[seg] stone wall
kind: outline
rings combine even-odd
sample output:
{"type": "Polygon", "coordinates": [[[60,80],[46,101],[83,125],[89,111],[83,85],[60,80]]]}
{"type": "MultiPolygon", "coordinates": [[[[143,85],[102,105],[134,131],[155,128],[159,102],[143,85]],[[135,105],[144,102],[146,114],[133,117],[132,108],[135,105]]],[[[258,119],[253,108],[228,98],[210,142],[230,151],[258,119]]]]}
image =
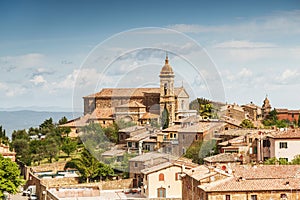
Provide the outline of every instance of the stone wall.
{"type": "Polygon", "coordinates": [[[36,172],[49,171],[53,171],[55,173],[58,171],[63,171],[64,169],[64,167],[66,163],[66,161],[60,161],[62,162],[57,162],[53,163],[43,164],[38,166],[30,167],[32,170],[32,172],[36,172]]]}
{"type": "Polygon", "coordinates": [[[117,189],[132,188],[133,184],[133,179],[120,179],[122,180],[106,181],[100,182],[99,187],[102,190],[110,190],[117,189]]]}

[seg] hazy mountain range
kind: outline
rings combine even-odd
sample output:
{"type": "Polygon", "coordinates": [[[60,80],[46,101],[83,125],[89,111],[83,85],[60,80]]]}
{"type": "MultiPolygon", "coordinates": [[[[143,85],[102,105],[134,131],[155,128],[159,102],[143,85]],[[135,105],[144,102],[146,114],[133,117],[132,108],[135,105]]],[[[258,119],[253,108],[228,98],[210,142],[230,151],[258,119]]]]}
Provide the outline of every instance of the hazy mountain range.
{"type": "Polygon", "coordinates": [[[52,117],[53,121],[56,122],[64,116],[69,120],[77,117],[81,115],[81,113],[65,112],[51,111],[47,111],[25,110],[13,110],[15,109],[3,111],[0,107],[0,124],[6,131],[6,135],[10,138],[13,131],[14,130],[16,130],[27,129],[31,127],[37,127],[46,119],[50,119],[48,118],[52,117]]]}

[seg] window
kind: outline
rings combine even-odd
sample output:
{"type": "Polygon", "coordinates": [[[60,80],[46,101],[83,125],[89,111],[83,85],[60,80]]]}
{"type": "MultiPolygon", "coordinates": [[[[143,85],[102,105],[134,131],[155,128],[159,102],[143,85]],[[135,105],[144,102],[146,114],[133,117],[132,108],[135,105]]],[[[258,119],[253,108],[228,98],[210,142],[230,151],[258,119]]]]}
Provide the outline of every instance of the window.
{"type": "Polygon", "coordinates": [[[270,147],[270,141],[268,140],[263,140],[263,147],[270,147]]]}
{"type": "Polygon", "coordinates": [[[173,138],[177,139],[175,138],[177,137],[176,133],[174,133],[173,138]]]}
{"type": "Polygon", "coordinates": [[[138,167],[138,163],[136,161],[134,164],[134,167],[138,167]]]}
{"type": "Polygon", "coordinates": [[[173,138],[173,133],[170,133],[170,138],[173,138]]]}
{"type": "Polygon", "coordinates": [[[281,142],[279,143],[279,147],[280,149],[285,148],[289,148],[287,146],[287,142],[281,142]]]}
{"type": "Polygon", "coordinates": [[[280,194],[280,199],[282,200],[286,200],[287,199],[287,195],[285,194],[280,194]]]}
{"type": "Polygon", "coordinates": [[[132,142],[128,142],[128,147],[132,147],[132,142]]]}
{"type": "Polygon", "coordinates": [[[156,196],[161,197],[166,197],[166,189],[164,188],[160,188],[156,189],[158,190],[158,195],[156,196]]]}
{"type": "Polygon", "coordinates": [[[103,121],[103,124],[107,123],[105,122],[107,121],[103,121]]]}
{"type": "Polygon", "coordinates": [[[251,195],[251,200],[257,200],[257,195],[251,195]]]}
{"type": "Polygon", "coordinates": [[[175,174],[175,181],[179,180],[179,176],[178,178],[179,174],[178,172],[176,173],[175,174]]]}
{"type": "Polygon", "coordinates": [[[167,83],[165,83],[164,86],[164,95],[167,95],[167,83]]]}
{"type": "Polygon", "coordinates": [[[181,109],[184,110],[184,100],[182,100],[181,103],[181,109]]]}
{"type": "Polygon", "coordinates": [[[186,152],[185,148],[183,146],[182,150],[182,154],[185,154],[186,152]]]}
{"type": "Polygon", "coordinates": [[[253,142],[252,138],[249,138],[249,143],[252,143],[253,142]]]}
{"type": "Polygon", "coordinates": [[[230,195],[225,195],[225,199],[228,200],[230,200],[230,198],[231,200],[230,195]]]}
{"type": "Polygon", "coordinates": [[[159,175],[159,181],[164,181],[164,175],[165,174],[161,173],[159,175]]]}

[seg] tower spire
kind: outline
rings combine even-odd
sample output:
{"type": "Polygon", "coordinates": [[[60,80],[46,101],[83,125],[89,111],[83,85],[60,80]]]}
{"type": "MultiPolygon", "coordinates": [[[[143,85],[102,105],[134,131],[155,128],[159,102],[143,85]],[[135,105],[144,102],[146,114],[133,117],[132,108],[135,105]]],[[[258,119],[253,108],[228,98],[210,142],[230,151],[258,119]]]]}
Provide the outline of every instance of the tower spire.
{"type": "Polygon", "coordinates": [[[166,50],[166,55],[165,64],[168,64],[169,60],[168,59],[168,52],[166,50]]]}

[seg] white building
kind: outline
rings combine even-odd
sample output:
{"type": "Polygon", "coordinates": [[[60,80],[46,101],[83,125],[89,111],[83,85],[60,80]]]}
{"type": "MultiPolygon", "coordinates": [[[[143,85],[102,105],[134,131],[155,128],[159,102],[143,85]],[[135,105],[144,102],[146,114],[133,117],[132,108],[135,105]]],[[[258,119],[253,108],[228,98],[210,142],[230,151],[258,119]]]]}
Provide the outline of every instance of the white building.
{"type": "Polygon", "coordinates": [[[270,158],[275,157],[278,159],[280,158],[285,159],[289,162],[294,159],[295,156],[300,154],[300,130],[298,129],[293,129],[289,130],[285,130],[272,135],[269,140],[270,140],[270,158]]]}

